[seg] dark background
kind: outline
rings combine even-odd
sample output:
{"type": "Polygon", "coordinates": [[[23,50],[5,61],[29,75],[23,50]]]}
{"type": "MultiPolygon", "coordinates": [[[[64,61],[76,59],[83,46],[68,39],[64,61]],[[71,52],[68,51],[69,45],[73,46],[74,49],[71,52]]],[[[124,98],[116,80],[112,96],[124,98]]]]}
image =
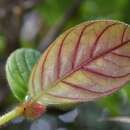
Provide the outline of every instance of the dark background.
{"type": "MultiPolygon", "coordinates": [[[[10,91],[6,80],[5,73],[5,66],[6,60],[10,53],[18,48],[26,47],[27,48],[33,48],[37,49],[42,52],[46,49],[49,44],[62,32],[70,27],[71,27],[84,21],[99,19],[110,19],[119,20],[125,22],[129,24],[130,22],[130,0],[0,0],[0,114],[4,113],[12,108],[18,102],[13,96],[10,91]]],[[[111,130],[130,130],[130,123],[111,122],[105,121],[99,121],[105,119],[109,117],[121,116],[130,116],[130,89],[128,84],[127,86],[111,96],[101,99],[95,102],[82,104],[77,107],[73,110],[66,114],[66,113],[58,115],[49,112],[39,119],[34,121],[30,121],[22,119],[18,119],[12,122],[0,129],[1,130],[39,130],[111,130]]]]}

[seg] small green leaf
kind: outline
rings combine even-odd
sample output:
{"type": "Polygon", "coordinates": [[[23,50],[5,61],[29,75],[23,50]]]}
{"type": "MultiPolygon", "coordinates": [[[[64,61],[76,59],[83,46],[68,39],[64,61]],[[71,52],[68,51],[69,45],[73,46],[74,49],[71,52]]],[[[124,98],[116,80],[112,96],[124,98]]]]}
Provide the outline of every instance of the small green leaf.
{"type": "Polygon", "coordinates": [[[13,93],[17,99],[21,101],[24,100],[25,97],[27,93],[27,88],[29,76],[31,72],[32,68],[39,58],[40,56],[40,52],[37,51],[32,49],[27,49],[23,48],[25,49],[19,49],[12,53],[9,57],[6,64],[6,73],[8,82],[13,93]]]}

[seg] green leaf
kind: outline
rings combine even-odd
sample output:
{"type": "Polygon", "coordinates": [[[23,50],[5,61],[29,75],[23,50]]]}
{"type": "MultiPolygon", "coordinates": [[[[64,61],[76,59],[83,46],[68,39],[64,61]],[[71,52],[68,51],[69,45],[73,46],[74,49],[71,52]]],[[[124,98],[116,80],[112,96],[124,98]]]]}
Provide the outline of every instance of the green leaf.
{"type": "Polygon", "coordinates": [[[39,58],[40,56],[40,52],[37,51],[32,49],[28,49],[22,48],[24,49],[19,49],[12,53],[9,57],[6,64],[6,74],[8,82],[13,93],[17,99],[21,101],[24,100],[25,97],[27,93],[28,87],[28,81],[30,73],[32,69],[32,68],[39,58]]]}
{"type": "Polygon", "coordinates": [[[121,103],[121,99],[119,91],[118,93],[116,93],[110,96],[105,97],[98,101],[97,104],[102,107],[106,109],[104,110],[107,110],[112,116],[119,115],[121,110],[120,109],[121,103]]]}

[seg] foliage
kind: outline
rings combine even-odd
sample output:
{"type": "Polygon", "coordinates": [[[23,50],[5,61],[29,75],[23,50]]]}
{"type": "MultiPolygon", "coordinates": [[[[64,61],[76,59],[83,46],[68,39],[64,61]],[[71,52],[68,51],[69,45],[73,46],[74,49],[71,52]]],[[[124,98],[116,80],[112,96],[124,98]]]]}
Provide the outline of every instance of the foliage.
{"type": "Polygon", "coordinates": [[[11,89],[13,93],[18,100],[22,101],[24,100],[26,95],[27,95],[28,87],[28,82],[29,78],[32,68],[39,58],[40,57],[40,53],[38,51],[31,49],[19,49],[17,50],[9,56],[9,57],[6,64],[6,69],[7,79],[9,83],[11,89]]]}
{"type": "MultiPolygon", "coordinates": [[[[21,8],[16,8],[19,14],[18,15],[14,21],[12,20],[15,18],[14,13],[12,16],[10,12],[7,18],[2,16],[3,14],[2,9],[1,2],[0,4],[1,8],[0,13],[0,61],[0,67],[3,63],[10,52],[9,53],[10,48],[14,48],[15,51],[16,47],[14,45],[10,46],[11,41],[12,39],[18,40],[16,39],[20,39],[20,41],[18,42],[13,41],[16,45],[16,46],[20,48],[25,47],[36,48],[41,43],[44,36],[44,35],[48,34],[48,30],[52,28],[60,21],[66,12],[73,2],[68,0],[64,1],[58,0],[50,1],[52,0],[47,0],[35,5],[34,8],[28,10],[24,12],[22,12],[22,15],[19,12],[21,8]],[[23,37],[20,34],[15,27],[15,26],[20,25],[16,22],[20,21],[19,16],[23,16],[21,19],[22,20],[21,29],[23,28],[23,24],[30,14],[31,11],[31,14],[36,13],[37,13],[42,20],[43,20],[40,24],[40,29],[33,39],[24,41],[23,37]],[[15,39],[15,35],[11,35],[12,33],[16,31],[17,37],[18,38],[15,39]],[[8,21],[2,21],[2,17],[6,20],[8,21]],[[10,22],[8,19],[12,18],[10,22]],[[7,35],[6,31],[9,32],[7,35]],[[12,24],[9,23],[14,23],[12,24]]],[[[63,30],[65,30],[71,27],[84,21],[99,19],[113,19],[123,21],[127,23],[130,23],[130,16],[128,12],[129,12],[130,1],[128,0],[111,0],[107,1],[101,0],[82,0],[85,1],[81,5],[79,9],[75,11],[76,13],[70,18],[72,19],[67,20],[62,29],[63,30]]],[[[124,88],[115,93],[110,96],[104,97],[100,99],[94,103],[96,105],[93,107],[97,110],[99,108],[103,111],[100,113],[104,115],[104,111],[108,113],[107,114],[106,117],[112,115],[112,116],[119,115],[117,116],[124,115],[128,115],[128,117],[130,113],[129,104],[130,97],[129,90],[130,92],[129,84],[128,84],[124,86],[124,88]]],[[[4,111],[8,109],[9,105],[14,105],[15,101],[8,92],[7,86],[5,81],[5,77],[3,75],[3,68],[4,67],[0,68],[0,95],[1,95],[0,100],[0,104],[1,114],[3,109],[3,111],[4,111]],[[4,97],[3,99],[3,95],[5,95],[4,97]]],[[[18,92],[14,90],[14,86],[16,86],[20,84],[15,85],[9,82],[11,89],[15,93],[15,97],[22,102],[25,98],[26,93],[27,95],[27,82],[26,83],[22,82],[24,84],[22,88],[26,87],[25,88],[23,96],[16,96],[18,92]]],[[[82,116],[80,120],[81,123],[82,121],[82,117],[91,119],[92,114],[96,115],[97,111],[96,110],[96,112],[92,109],[93,111],[90,115],[88,111],[86,115],[83,114],[81,110],[81,112],[82,116]]],[[[5,1],[5,5],[4,9],[8,8],[7,9],[7,14],[15,2],[10,3],[6,7],[6,0],[2,0],[5,1]]],[[[118,124],[114,124],[114,126],[108,123],[109,124],[105,124],[106,127],[103,129],[111,129],[111,127],[108,128],[108,126],[112,126],[112,128],[112,129],[117,127],[118,128],[118,124]]],[[[25,80],[28,81],[29,76],[30,72],[27,71],[28,75],[25,80]]],[[[84,120],[84,124],[89,125],[88,120],[84,120]]],[[[88,104],[86,104],[84,109],[85,109],[89,108],[88,104]]],[[[15,77],[16,75],[13,76],[17,79],[19,79],[19,76],[15,77]]],[[[7,126],[6,128],[10,130],[10,126],[7,126]]],[[[15,8],[10,11],[12,12],[15,11],[15,8]]],[[[31,23],[32,20],[28,19],[29,22],[31,23]]],[[[93,125],[93,120],[95,120],[95,118],[92,119],[92,123],[93,125]]],[[[96,125],[92,127],[96,127],[98,125],[95,123],[95,124],[96,125]]],[[[16,7],[20,7],[18,3],[16,7]]],[[[27,37],[31,32],[31,31],[27,34],[27,37]]],[[[120,125],[119,129],[123,129],[120,125]]],[[[87,127],[87,129],[91,130],[91,128],[87,127]]],[[[124,129],[125,130],[129,129],[129,127],[124,129]]],[[[93,108],[90,104],[90,110],[92,107],[93,108]]],[[[71,129],[75,129],[78,127],[74,128],[74,127],[71,129]]],[[[23,8],[24,3],[21,7],[23,8]]],[[[13,129],[14,130],[16,128],[12,127],[13,129]]],[[[11,77],[12,79],[14,80],[12,76],[11,77]]],[[[16,70],[12,72],[16,72],[16,70]]],[[[25,121],[24,124],[26,124],[25,121]]],[[[67,124],[66,127],[68,127],[67,124]]],[[[38,22],[37,25],[39,24],[38,22]]],[[[82,128],[77,128],[80,129],[82,128]]],[[[84,126],[83,129],[84,130],[84,126]]]]}
{"type": "Polygon", "coordinates": [[[34,97],[38,97],[37,100],[41,103],[45,105],[61,105],[82,102],[88,101],[92,101],[100,97],[105,96],[114,92],[118,90],[118,89],[129,81],[129,48],[128,50],[129,45],[126,43],[129,43],[129,30],[128,26],[122,23],[114,21],[93,21],[91,22],[83,23],[66,31],[66,32],[59,36],[45,52],[42,57],[34,68],[31,76],[29,88],[29,92],[32,98],[34,97]]]}
{"type": "MultiPolygon", "coordinates": [[[[17,50],[11,54],[7,61],[6,68],[7,77],[12,91],[15,96],[20,100],[24,100],[22,104],[0,118],[0,125],[2,125],[18,116],[22,115],[28,118],[33,118],[41,116],[46,110],[48,106],[55,106],[60,108],[65,109],[69,107],[82,102],[93,101],[98,98],[106,96],[111,94],[118,90],[126,84],[129,83],[130,74],[129,69],[130,71],[129,42],[130,42],[129,35],[130,30],[128,25],[124,23],[116,21],[108,20],[99,20],[95,21],[85,22],[74,27],[68,30],[58,37],[44,53],[39,60],[40,53],[34,50],[30,49],[23,49],[17,50]],[[26,95],[29,98],[24,99],[26,95]]],[[[111,108],[109,102],[108,102],[107,106],[111,108]]]]}

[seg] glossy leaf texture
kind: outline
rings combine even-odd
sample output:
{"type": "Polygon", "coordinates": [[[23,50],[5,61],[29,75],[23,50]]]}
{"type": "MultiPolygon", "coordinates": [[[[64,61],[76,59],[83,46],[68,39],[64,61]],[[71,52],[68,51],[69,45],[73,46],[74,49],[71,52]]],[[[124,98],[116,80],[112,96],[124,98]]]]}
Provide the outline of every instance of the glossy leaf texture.
{"type": "Polygon", "coordinates": [[[72,28],[68,30],[58,37],[45,52],[42,56],[38,63],[34,68],[32,72],[29,84],[29,93],[32,98],[36,98],[37,101],[43,104],[55,106],[60,105],[70,104],[82,102],[91,101],[110,94],[118,90],[124,85],[130,81],[130,27],[126,24],[118,21],[106,20],[101,20],[97,21],[92,21],[83,23],[72,28]]]}
{"type": "Polygon", "coordinates": [[[28,82],[30,74],[32,70],[32,68],[39,58],[40,56],[40,52],[37,51],[33,49],[28,49],[22,48],[24,49],[19,49],[12,53],[7,60],[6,67],[6,74],[9,85],[13,93],[17,99],[21,101],[24,100],[25,96],[27,95],[28,87],[28,82]]]}

